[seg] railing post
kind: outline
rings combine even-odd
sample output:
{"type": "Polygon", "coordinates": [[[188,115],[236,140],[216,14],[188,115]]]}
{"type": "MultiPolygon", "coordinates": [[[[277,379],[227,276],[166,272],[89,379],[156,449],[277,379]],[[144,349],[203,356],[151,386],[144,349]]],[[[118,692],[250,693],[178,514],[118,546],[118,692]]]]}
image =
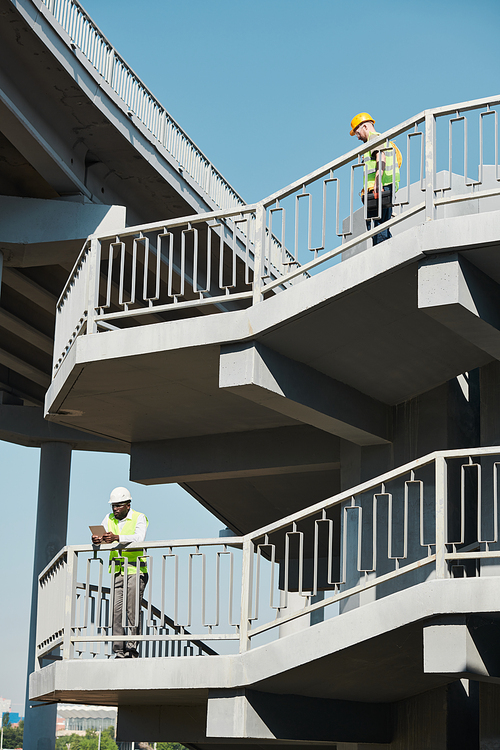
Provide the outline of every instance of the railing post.
{"type": "Polygon", "coordinates": [[[256,209],[256,231],[255,242],[254,265],[253,292],[252,304],[256,304],[260,302],[262,297],[262,288],[263,284],[262,279],[264,267],[266,239],[266,210],[264,205],[259,204],[256,209]]]}
{"type": "Polygon", "coordinates": [[[431,111],[426,111],[425,116],[425,176],[426,180],[425,205],[425,211],[426,221],[430,221],[434,219],[434,196],[435,176],[436,164],[435,166],[436,146],[436,125],[435,118],[431,111]]]}
{"type": "Polygon", "coordinates": [[[252,566],[253,543],[251,537],[246,537],[243,544],[242,575],[241,605],[240,626],[240,653],[247,652],[250,648],[250,641],[248,633],[250,627],[251,607],[251,600],[253,587],[252,574],[252,566]]]}
{"type": "Polygon", "coordinates": [[[87,334],[97,333],[97,326],[95,322],[96,308],[99,302],[100,261],[100,243],[97,237],[92,237],[90,241],[91,246],[87,276],[88,283],[87,304],[87,334]]]}
{"type": "Polygon", "coordinates": [[[62,656],[63,660],[71,659],[73,656],[74,647],[71,642],[71,636],[74,623],[76,595],[77,569],[77,565],[78,561],[77,554],[72,548],[68,548],[67,553],[65,589],[64,598],[64,630],[62,652],[62,656]]]}
{"type": "Polygon", "coordinates": [[[442,579],[448,577],[448,571],[445,556],[446,552],[447,532],[447,466],[446,459],[442,456],[437,456],[435,460],[435,521],[436,543],[436,577],[442,579]]]}
{"type": "Polygon", "coordinates": [[[115,52],[112,47],[108,47],[107,52],[107,57],[108,57],[106,69],[106,80],[109,85],[113,88],[113,80],[115,64],[115,52]]]}

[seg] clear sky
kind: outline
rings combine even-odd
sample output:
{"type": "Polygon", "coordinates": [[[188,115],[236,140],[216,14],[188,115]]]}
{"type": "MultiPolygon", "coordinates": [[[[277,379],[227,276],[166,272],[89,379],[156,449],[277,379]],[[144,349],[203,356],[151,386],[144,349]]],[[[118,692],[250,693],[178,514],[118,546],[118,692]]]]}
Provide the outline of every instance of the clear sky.
{"type": "MultiPolygon", "coordinates": [[[[84,7],[117,50],[183,128],[247,202],[254,202],[355,147],[349,133],[351,117],[359,111],[371,112],[381,132],[428,108],[499,94],[500,48],[498,41],[500,6],[499,0],[423,0],[419,2],[351,3],[340,0],[144,0],[81,0],[84,7]]],[[[23,711],[28,626],[39,451],[0,443],[0,461],[4,516],[3,553],[8,564],[0,577],[3,616],[0,620],[1,639],[4,645],[0,675],[0,696],[13,699],[13,711],[23,711]]],[[[75,452],[73,458],[68,543],[85,543],[88,523],[99,523],[106,511],[109,492],[115,485],[130,485],[135,506],[150,516],[149,539],[216,536],[222,525],[177,486],[145,487],[128,483],[128,457],[75,452]]]]}

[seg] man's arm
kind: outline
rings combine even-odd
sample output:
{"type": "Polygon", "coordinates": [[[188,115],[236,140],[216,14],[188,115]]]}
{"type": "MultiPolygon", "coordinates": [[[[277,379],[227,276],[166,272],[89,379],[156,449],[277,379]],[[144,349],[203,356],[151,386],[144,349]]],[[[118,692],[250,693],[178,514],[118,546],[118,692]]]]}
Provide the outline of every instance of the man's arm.
{"type": "Polygon", "coordinates": [[[121,544],[138,544],[143,542],[146,536],[147,522],[144,514],[139,514],[136,525],[136,529],[134,535],[122,535],[124,534],[117,535],[109,532],[103,536],[103,542],[108,543],[118,542],[121,544]]]}

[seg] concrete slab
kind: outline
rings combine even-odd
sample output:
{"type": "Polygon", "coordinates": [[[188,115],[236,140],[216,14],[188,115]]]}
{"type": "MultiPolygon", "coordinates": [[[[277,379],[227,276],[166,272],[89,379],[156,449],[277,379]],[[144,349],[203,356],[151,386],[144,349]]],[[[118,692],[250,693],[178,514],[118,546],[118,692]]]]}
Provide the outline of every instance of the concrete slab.
{"type": "Polygon", "coordinates": [[[492,360],[491,355],[418,309],[417,297],[417,264],[429,254],[460,248],[472,264],[477,250],[490,268],[500,264],[488,250],[500,244],[500,211],[429,222],[351,258],[247,310],[243,310],[143,326],[79,337],[48,391],[46,405],[50,419],[128,442],[230,432],[234,429],[263,429],[299,423],[302,417],[291,418],[259,404],[250,403],[218,387],[218,359],[221,345],[255,341],[294,361],[299,362],[386,405],[398,404],[492,360]]]}
{"type": "Polygon", "coordinates": [[[202,703],[209,689],[233,689],[248,687],[270,693],[291,694],[329,699],[380,702],[401,700],[460,678],[460,674],[426,674],[423,669],[423,625],[432,623],[432,619],[445,614],[500,613],[500,588],[496,579],[492,577],[428,581],[330,619],[240,655],[199,657],[152,658],[129,661],[75,660],[57,662],[32,674],[30,681],[30,698],[35,699],[93,703],[108,705],[202,703]]]}

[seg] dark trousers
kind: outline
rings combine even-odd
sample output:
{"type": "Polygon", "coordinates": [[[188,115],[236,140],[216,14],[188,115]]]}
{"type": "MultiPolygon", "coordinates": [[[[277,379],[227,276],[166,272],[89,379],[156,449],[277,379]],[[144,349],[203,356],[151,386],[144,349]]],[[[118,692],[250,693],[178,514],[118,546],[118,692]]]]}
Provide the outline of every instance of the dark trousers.
{"type": "MultiPolygon", "coordinates": [[[[148,579],[148,573],[142,573],[138,576],[137,574],[128,574],[127,579],[126,614],[126,624],[124,628],[123,621],[124,578],[124,574],[115,574],[113,584],[114,595],[113,618],[113,626],[112,631],[113,635],[129,635],[131,636],[140,634],[140,604],[148,579]],[[139,582],[139,610],[136,624],[136,593],[138,580],[139,582]]],[[[137,653],[137,641],[129,640],[131,641],[119,641],[113,642],[113,653],[128,652],[137,653]]]]}
{"type": "MultiPolygon", "coordinates": [[[[383,194],[389,194],[391,199],[391,204],[381,208],[381,218],[377,218],[379,210],[378,205],[374,208],[368,208],[366,226],[369,231],[372,227],[372,218],[373,220],[373,225],[377,227],[388,221],[392,218],[392,185],[388,185],[383,188],[383,194]]],[[[387,228],[372,237],[373,245],[376,245],[392,237],[390,230],[387,228]]]]}

